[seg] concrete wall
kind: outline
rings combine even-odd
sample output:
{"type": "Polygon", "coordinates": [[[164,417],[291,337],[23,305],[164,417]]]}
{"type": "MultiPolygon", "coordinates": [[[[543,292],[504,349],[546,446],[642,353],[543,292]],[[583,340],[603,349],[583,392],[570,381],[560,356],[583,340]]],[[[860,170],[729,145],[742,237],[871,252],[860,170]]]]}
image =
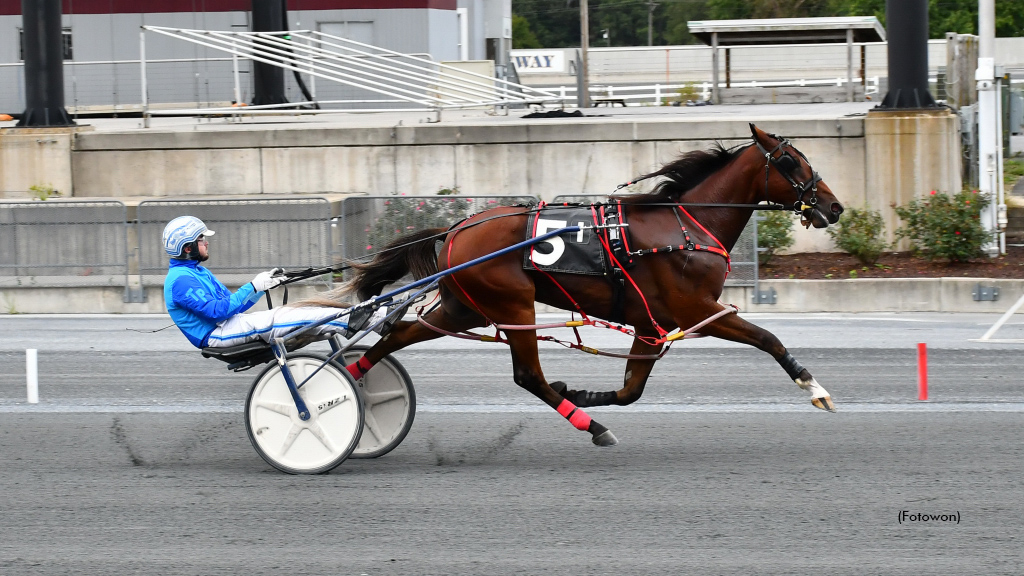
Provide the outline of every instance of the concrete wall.
{"type": "Polygon", "coordinates": [[[29,189],[34,186],[48,186],[66,196],[73,195],[73,184],[71,154],[73,136],[78,128],[37,128],[15,129],[5,128],[0,130],[0,197],[23,199],[30,197],[29,189]]]}
{"type": "MultiPolygon", "coordinates": [[[[766,280],[761,282],[761,290],[776,289],[777,304],[752,304],[752,287],[726,287],[721,301],[738,305],[742,312],[837,312],[856,313],[879,312],[946,312],[1003,313],[1024,293],[1024,280],[1003,280],[960,278],[935,279],[786,280],[766,280]],[[971,292],[977,283],[1000,288],[1000,298],[996,301],[975,302],[971,292]]],[[[0,314],[97,313],[165,313],[162,286],[146,286],[147,301],[142,303],[123,303],[123,287],[85,287],[67,288],[45,287],[0,288],[0,314]]],[[[314,295],[315,287],[292,285],[290,289],[290,302],[314,295]]],[[[541,304],[537,309],[542,312],[558,311],[541,304]]],[[[255,309],[265,309],[265,300],[261,300],[255,309]]],[[[979,337],[987,327],[979,326],[979,337]]],[[[274,294],[278,303],[281,296],[274,294]]]]}
{"type": "MultiPolygon", "coordinates": [[[[139,130],[128,132],[81,132],[44,140],[11,129],[0,133],[0,190],[25,190],[29,185],[46,183],[80,198],[135,198],[204,195],[231,196],[270,194],[434,194],[439,188],[456,186],[469,195],[532,195],[548,200],[559,194],[608,194],[620,183],[652,171],[683,152],[711,147],[718,139],[727,146],[750,142],[747,121],[696,119],[656,114],[624,118],[535,121],[512,119],[486,124],[452,123],[362,128],[315,128],[298,125],[207,127],[202,130],[139,130]]],[[[903,204],[934,189],[952,191],[960,188],[958,123],[954,114],[944,110],[926,113],[872,113],[865,117],[806,119],[753,119],[761,128],[789,136],[845,205],[882,210],[890,237],[897,223],[891,203],[903,204]]],[[[835,250],[824,230],[796,230],[794,252],[835,250]]]]}
{"type": "MultiPolygon", "coordinates": [[[[145,131],[81,134],[75,139],[72,161],[76,197],[160,197],[198,194],[239,195],[310,193],[432,194],[442,187],[458,186],[463,193],[474,195],[532,195],[548,200],[559,194],[608,194],[620,183],[656,169],[682,152],[709,148],[719,139],[727,146],[750,142],[747,121],[697,121],[657,115],[651,117],[538,122],[514,119],[487,125],[444,124],[350,129],[248,127],[217,131],[145,131]]],[[[815,120],[758,121],[758,126],[790,136],[842,200],[865,198],[864,120],[858,117],[815,120]]],[[[799,231],[795,251],[828,251],[832,244],[822,231],[799,231]]]]}
{"type": "MultiPolygon", "coordinates": [[[[893,233],[898,225],[898,218],[893,210],[889,208],[892,204],[905,205],[914,199],[928,195],[931,190],[950,193],[960,192],[961,186],[961,152],[959,140],[950,136],[958,134],[959,121],[956,115],[945,109],[910,111],[871,111],[865,120],[865,164],[870,167],[863,205],[882,211],[889,242],[895,239],[893,233]]],[[[899,249],[909,249],[908,240],[900,240],[899,249]]]]}

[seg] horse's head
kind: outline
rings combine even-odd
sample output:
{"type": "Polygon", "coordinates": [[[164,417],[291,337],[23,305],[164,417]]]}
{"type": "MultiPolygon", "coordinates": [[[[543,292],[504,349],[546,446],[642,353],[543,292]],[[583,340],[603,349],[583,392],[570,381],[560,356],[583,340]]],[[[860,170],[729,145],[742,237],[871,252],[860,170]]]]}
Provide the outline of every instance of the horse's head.
{"type": "Polygon", "coordinates": [[[751,123],[750,127],[754,141],[765,163],[765,177],[764,190],[765,200],[785,205],[801,215],[801,223],[808,227],[813,224],[815,228],[824,228],[837,222],[844,209],[842,205],[808,162],[806,157],[784,138],[764,132],[751,123]]]}

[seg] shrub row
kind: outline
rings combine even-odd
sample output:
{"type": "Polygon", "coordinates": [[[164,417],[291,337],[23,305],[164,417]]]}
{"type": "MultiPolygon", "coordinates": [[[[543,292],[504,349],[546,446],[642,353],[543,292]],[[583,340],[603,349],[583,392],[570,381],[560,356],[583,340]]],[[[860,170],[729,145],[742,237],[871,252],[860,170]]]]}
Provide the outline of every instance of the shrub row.
{"type": "MultiPolygon", "coordinates": [[[[983,255],[982,248],[992,241],[994,234],[985,230],[980,221],[980,213],[990,202],[989,197],[972,190],[950,195],[932,190],[928,196],[914,200],[905,206],[893,206],[904,225],[894,231],[897,239],[906,238],[910,240],[916,253],[930,260],[946,260],[952,262],[964,262],[983,255]]],[[[888,246],[884,239],[884,223],[880,211],[852,208],[846,210],[836,225],[826,230],[838,248],[855,257],[865,265],[873,265],[888,246]]],[[[759,223],[758,238],[759,246],[764,248],[760,258],[761,264],[766,264],[772,256],[792,245],[793,216],[783,212],[771,212],[763,222],[759,223]]]]}

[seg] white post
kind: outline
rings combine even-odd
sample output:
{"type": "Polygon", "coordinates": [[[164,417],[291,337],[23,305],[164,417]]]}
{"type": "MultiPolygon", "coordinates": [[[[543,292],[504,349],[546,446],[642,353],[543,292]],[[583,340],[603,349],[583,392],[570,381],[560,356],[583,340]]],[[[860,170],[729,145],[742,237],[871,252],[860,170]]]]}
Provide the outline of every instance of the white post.
{"type": "Polygon", "coordinates": [[[315,61],[316,57],[313,51],[314,47],[312,38],[307,41],[311,54],[309,66],[310,84],[309,88],[313,100],[316,100],[316,75],[314,74],[316,65],[315,61]]]}
{"type": "Polygon", "coordinates": [[[849,28],[846,32],[847,54],[847,102],[854,102],[853,66],[853,29],[849,28]]]}
{"type": "Polygon", "coordinates": [[[655,105],[660,106],[662,102],[661,88],[661,84],[655,84],[655,105]]]}
{"type": "Polygon", "coordinates": [[[720,104],[719,89],[719,65],[718,42],[718,36],[717,32],[712,32],[712,76],[711,99],[713,104],[720,104]]]}
{"type": "MultiPolygon", "coordinates": [[[[990,204],[980,215],[981,222],[986,231],[998,232],[998,214],[1002,198],[998,198],[999,184],[1002,178],[998,154],[1001,147],[1001,135],[998,131],[1000,101],[998,87],[995,81],[994,44],[995,28],[994,0],[979,0],[979,51],[978,66],[975,77],[978,91],[979,181],[979,191],[989,196],[990,204]]],[[[989,256],[996,257],[1000,252],[1000,242],[995,240],[984,245],[984,250],[989,256]]]]}
{"type": "Polygon", "coordinates": [[[455,9],[456,10],[459,26],[459,46],[460,60],[464,61],[469,60],[469,42],[468,9],[465,7],[455,9]]]}
{"type": "Polygon", "coordinates": [[[27,403],[34,404],[38,403],[38,372],[37,349],[26,349],[26,367],[27,389],[27,403]]]}
{"type": "Polygon", "coordinates": [[[140,32],[140,52],[141,74],[141,94],[142,102],[143,122],[144,128],[149,128],[148,101],[145,45],[145,29],[140,32]]]}
{"type": "Polygon", "coordinates": [[[236,45],[233,41],[232,46],[232,59],[233,69],[234,91],[234,100],[237,106],[242,106],[241,97],[239,64],[236,45]]]}

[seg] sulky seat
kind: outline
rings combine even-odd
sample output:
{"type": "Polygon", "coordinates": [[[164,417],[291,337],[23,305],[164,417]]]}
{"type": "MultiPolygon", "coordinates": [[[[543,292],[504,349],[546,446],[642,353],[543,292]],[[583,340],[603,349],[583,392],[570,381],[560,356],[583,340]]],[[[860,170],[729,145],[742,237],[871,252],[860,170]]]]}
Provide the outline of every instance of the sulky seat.
{"type": "Polygon", "coordinates": [[[262,341],[255,341],[227,347],[208,347],[201,349],[202,356],[206,358],[215,358],[229,364],[228,369],[236,371],[240,371],[275,360],[275,355],[269,344],[262,341]]]}

